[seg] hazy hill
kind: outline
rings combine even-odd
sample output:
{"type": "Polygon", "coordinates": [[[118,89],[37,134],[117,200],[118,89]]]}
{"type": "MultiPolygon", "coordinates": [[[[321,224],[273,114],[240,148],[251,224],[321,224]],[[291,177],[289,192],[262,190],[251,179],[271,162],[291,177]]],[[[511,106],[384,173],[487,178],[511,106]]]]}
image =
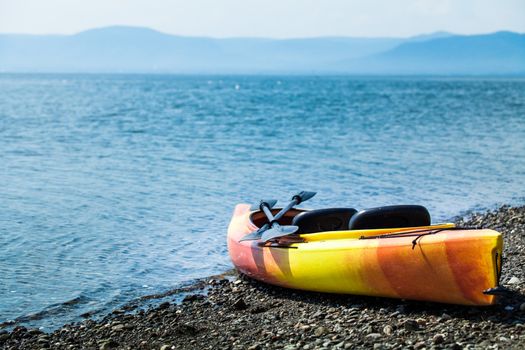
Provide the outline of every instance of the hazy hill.
{"type": "Polygon", "coordinates": [[[277,72],[316,69],[327,63],[382,52],[398,45],[403,39],[321,38],[280,40],[253,38],[218,39],[199,37],[184,37],[165,34],[147,28],[125,27],[109,27],[90,30],[69,36],[0,35],[0,71],[75,72],[177,72],[181,73],[204,72],[277,72]]]}
{"type": "Polygon", "coordinates": [[[493,34],[464,36],[450,36],[424,41],[403,43],[393,49],[362,59],[348,61],[344,64],[338,66],[338,70],[368,73],[413,74],[506,74],[525,73],[525,35],[509,32],[498,32],[493,34]]]}
{"type": "Polygon", "coordinates": [[[524,35],[512,33],[498,33],[475,36],[460,36],[442,32],[405,39],[399,38],[361,38],[329,37],[281,40],[258,38],[242,38],[220,39],[200,37],[186,37],[170,35],[146,28],[128,27],[108,27],[86,31],[73,35],[0,35],[0,72],[147,72],[180,73],[376,73],[518,73],[525,72],[524,46],[524,35]]]}

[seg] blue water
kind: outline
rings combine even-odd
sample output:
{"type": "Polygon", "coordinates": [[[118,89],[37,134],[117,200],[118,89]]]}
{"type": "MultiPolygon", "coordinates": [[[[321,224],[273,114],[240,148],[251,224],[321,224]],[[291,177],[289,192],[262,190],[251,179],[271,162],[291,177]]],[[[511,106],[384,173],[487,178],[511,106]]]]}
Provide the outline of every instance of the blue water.
{"type": "Polygon", "coordinates": [[[193,279],[219,273],[231,267],[225,243],[226,229],[235,203],[254,202],[263,197],[286,200],[297,190],[316,190],[319,194],[306,205],[310,207],[347,206],[362,208],[389,204],[416,203],[428,206],[435,221],[445,220],[466,211],[490,208],[501,203],[522,203],[525,196],[525,79],[442,78],[262,77],[217,77],[57,75],[0,75],[0,323],[33,314],[35,319],[25,323],[50,329],[74,320],[82,313],[94,309],[102,313],[144,295],[165,291],[193,279]]]}

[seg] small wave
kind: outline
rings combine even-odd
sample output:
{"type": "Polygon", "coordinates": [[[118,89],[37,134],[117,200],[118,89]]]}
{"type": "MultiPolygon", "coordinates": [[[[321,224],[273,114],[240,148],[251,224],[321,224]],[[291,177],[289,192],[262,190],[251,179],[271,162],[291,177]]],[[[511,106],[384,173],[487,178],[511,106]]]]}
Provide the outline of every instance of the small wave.
{"type": "Polygon", "coordinates": [[[69,314],[73,310],[81,306],[86,304],[92,300],[84,295],[79,296],[61,303],[53,304],[40,311],[21,316],[11,320],[0,322],[0,329],[17,325],[23,323],[28,323],[33,321],[37,321],[53,317],[65,315],[69,314]]]}
{"type": "MultiPolygon", "coordinates": [[[[178,287],[164,292],[146,295],[141,296],[130,301],[119,307],[119,309],[129,313],[141,309],[146,309],[166,301],[171,302],[180,303],[188,294],[206,294],[208,290],[209,284],[208,285],[209,280],[216,280],[231,279],[234,275],[234,270],[231,269],[221,274],[215,275],[204,278],[194,279],[185,283],[178,287]]],[[[93,315],[97,313],[94,311],[93,315]]]]}

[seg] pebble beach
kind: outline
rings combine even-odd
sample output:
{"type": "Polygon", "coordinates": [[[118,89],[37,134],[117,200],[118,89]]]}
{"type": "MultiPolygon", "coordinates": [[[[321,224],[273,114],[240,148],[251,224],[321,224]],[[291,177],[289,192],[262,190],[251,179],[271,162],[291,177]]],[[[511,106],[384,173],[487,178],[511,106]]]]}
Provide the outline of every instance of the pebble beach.
{"type": "Polygon", "coordinates": [[[504,206],[496,210],[471,215],[455,220],[458,225],[494,229],[502,233],[504,241],[503,269],[500,283],[509,291],[500,296],[497,304],[489,307],[473,307],[359,296],[322,294],[290,290],[263,284],[231,271],[223,275],[200,280],[187,290],[182,303],[165,302],[146,309],[132,306],[114,311],[102,319],[95,320],[87,319],[83,322],[65,325],[51,333],[44,333],[39,330],[17,326],[10,331],[0,331],[0,349],[231,349],[456,349],[525,349],[525,207],[504,206]]]}

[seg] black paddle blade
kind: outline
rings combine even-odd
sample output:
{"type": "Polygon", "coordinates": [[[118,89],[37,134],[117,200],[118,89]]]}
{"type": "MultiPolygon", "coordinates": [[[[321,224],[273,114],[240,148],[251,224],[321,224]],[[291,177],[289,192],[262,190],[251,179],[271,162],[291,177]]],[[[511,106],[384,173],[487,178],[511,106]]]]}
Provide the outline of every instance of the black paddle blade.
{"type": "Polygon", "coordinates": [[[310,199],[317,194],[316,193],[316,192],[305,191],[301,191],[300,193],[294,196],[293,196],[292,200],[294,199],[298,199],[298,203],[296,204],[299,204],[310,199]]]}
{"type": "Polygon", "coordinates": [[[256,230],[258,231],[254,231],[249,234],[248,234],[240,239],[239,242],[254,240],[258,240],[261,238],[262,232],[259,231],[261,230],[256,230]]]}
{"type": "Polygon", "coordinates": [[[251,210],[254,211],[260,210],[260,207],[262,203],[266,203],[266,204],[270,209],[274,207],[278,201],[273,199],[269,199],[271,200],[262,200],[257,204],[255,204],[251,206],[251,210]]]}
{"type": "Polygon", "coordinates": [[[240,239],[239,242],[245,241],[256,240],[260,239],[264,231],[265,231],[270,228],[270,225],[267,223],[265,224],[257,230],[250,233],[240,239]]]}
{"type": "Polygon", "coordinates": [[[285,236],[295,233],[299,228],[298,226],[292,225],[281,226],[273,225],[275,226],[263,232],[261,239],[264,242],[266,242],[273,239],[285,236]]]}

